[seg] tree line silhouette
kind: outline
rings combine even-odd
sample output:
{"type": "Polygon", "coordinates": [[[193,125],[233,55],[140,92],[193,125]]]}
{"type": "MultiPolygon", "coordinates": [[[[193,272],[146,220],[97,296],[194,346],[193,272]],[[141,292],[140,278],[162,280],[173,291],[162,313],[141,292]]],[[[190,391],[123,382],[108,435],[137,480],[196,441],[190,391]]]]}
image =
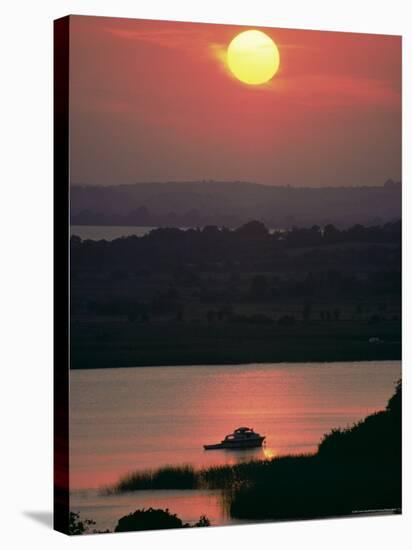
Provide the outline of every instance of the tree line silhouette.
{"type": "Polygon", "coordinates": [[[71,237],[71,260],[75,269],[80,269],[84,266],[91,268],[130,266],[139,262],[140,266],[148,265],[159,268],[196,262],[200,267],[206,262],[226,263],[235,262],[246,264],[251,261],[267,261],[276,260],[281,263],[285,252],[290,248],[313,247],[350,243],[383,244],[401,244],[401,221],[390,223],[380,226],[365,227],[360,225],[340,230],[330,224],[321,229],[318,225],[307,228],[296,228],[286,231],[275,231],[271,233],[261,222],[252,221],[234,230],[213,226],[184,230],[176,228],[158,228],[141,237],[131,236],[108,241],[81,240],[76,234],[71,237]]]}

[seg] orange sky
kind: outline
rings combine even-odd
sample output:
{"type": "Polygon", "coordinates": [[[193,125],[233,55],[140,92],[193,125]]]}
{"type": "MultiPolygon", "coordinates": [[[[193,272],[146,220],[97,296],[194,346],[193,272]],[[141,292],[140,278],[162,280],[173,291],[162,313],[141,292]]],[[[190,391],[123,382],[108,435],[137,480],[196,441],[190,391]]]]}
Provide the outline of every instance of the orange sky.
{"type": "Polygon", "coordinates": [[[105,184],[182,180],[242,180],[278,185],[313,186],[346,185],[381,185],[387,178],[401,179],[401,38],[392,36],[262,28],[278,45],[280,53],[280,70],[270,83],[260,86],[250,86],[237,80],[228,72],[224,59],[226,47],[235,35],[248,27],[73,16],[70,29],[71,175],[71,182],[105,184]]]}

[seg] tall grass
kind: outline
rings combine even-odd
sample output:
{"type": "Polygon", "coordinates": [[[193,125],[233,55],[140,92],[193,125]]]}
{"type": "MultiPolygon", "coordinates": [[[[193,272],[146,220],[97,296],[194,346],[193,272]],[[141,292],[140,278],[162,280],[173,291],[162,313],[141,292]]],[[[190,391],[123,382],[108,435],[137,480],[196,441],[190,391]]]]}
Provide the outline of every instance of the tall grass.
{"type": "Polygon", "coordinates": [[[113,493],[144,490],[179,489],[214,489],[235,490],[240,487],[249,485],[250,481],[265,477],[277,463],[283,463],[298,459],[306,455],[289,457],[285,456],[264,460],[254,460],[233,465],[221,465],[195,470],[191,465],[175,466],[167,466],[154,470],[146,470],[133,472],[123,477],[112,487],[107,490],[113,493]]]}
{"type": "Polygon", "coordinates": [[[143,490],[178,489],[194,489],[198,487],[198,474],[191,465],[184,465],[180,466],[167,466],[154,470],[146,470],[134,472],[127,475],[120,479],[118,483],[113,487],[108,491],[117,493],[130,491],[143,490]]]}

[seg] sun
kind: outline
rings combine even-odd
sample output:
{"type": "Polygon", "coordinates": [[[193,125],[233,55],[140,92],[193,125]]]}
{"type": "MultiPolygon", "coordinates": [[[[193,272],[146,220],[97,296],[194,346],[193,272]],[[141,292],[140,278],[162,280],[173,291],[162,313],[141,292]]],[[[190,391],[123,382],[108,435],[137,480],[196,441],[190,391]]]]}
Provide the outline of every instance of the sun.
{"type": "Polygon", "coordinates": [[[271,80],[278,70],[280,61],[280,57],[278,48],[274,42],[268,35],[261,31],[257,30],[249,30],[239,33],[230,43],[227,50],[227,62],[230,69],[234,76],[244,83],[251,85],[256,85],[263,84],[271,80]]]}

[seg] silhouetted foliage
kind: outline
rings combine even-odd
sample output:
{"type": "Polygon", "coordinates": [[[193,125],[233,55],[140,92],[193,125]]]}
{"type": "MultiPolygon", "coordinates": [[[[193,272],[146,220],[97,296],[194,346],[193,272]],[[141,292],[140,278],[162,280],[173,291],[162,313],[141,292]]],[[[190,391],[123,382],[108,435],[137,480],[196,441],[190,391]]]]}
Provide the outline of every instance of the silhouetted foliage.
{"type": "Polygon", "coordinates": [[[71,511],[69,515],[69,535],[79,535],[84,534],[90,530],[91,526],[95,525],[95,521],[90,519],[80,520],[80,514],[75,512],[71,511]]]}
{"type": "Polygon", "coordinates": [[[236,229],[235,233],[239,236],[247,241],[252,242],[265,241],[269,236],[269,231],[262,222],[256,221],[250,221],[236,229]]]}
{"type": "Polygon", "coordinates": [[[155,509],[151,507],[147,509],[140,509],[126,516],[120,518],[115,529],[115,532],[121,532],[145,530],[169,529],[195,527],[205,527],[210,526],[210,521],[206,516],[202,515],[196,523],[192,525],[185,523],[175,514],[171,514],[168,509],[155,509]]]}
{"type": "Polygon", "coordinates": [[[168,510],[148,508],[149,509],[140,509],[130,514],[120,518],[115,529],[115,532],[123,532],[143,530],[166,529],[182,528],[188,526],[182,522],[182,520],[175,514],[171,514],[168,510]]]}
{"type": "Polygon", "coordinates": [[[337,428],[323,438],[319,446],[318,455],[342,462],[368,462],[373,463],[378,456],[380,461],[392,462],[394,457],[400,459],[401,423],[401,382],[397,383],[395,394],[389,399],[386,410],[371,415],[349,428],[342,430],[337,428]]]}
{"type": "Polygon", "coordinates": [[[333,430],[320,442],[317,454],[304,457],[291,457],[284,461],[274,462],[257,473],[247,485],[242,486],[234,492],[231,504],[231,514],[235,517],[252,519],[286,519],[346,515],[356,512],[374,510],[398,510],[401,506],[401,383],[398,382],[394,396],[389,400],[386,410],[372,414],[350,428],[333,430]]]}
{"type": "Polygon", "coordinates": [[[194,524],[193,527],[207,527],[211,525],[210,520],[204,515],[202,515],[199,519],[199,521],[194,524]]]}
{"type": "MultiPolygon", "coordinates": [[[[320,247],[316,262],[325,257],[333,257],[332,251],[327,251],[324,245],[330,245],[330,231],[322,233],[318,225],[311,228],[294,228],[290,231],[269,233],[265,226],[258,222],[251,222],[235,230],[211,228],[180,230],[176,228],[159,228],[141,237],[132,236],[109,241],[80,240],[76,235],[71,237],[72,264],[77,271],[102,269],[108,272],[113,281],[121,281],[127,278],[132,266],[135,272],[138,260],[144,261],[145,269],[172,269],[176,281],[189,285],[199,284],[199,264],[213,264],[214,269],[226,269],[236,261],[246,265],[257,261],[263,265],[271,265],[275,258],[284,259],[283,253],[289,249],[309,247],[320,247]]],[[[400,221],[374,227],[354,226],[346,230],[334,230],[336,243],[396,244],[400,245],[401,229],[400,221]]],[[[351,250],[351,261],[372,262],[374,254],[389,254],[391,250],[371,249],[369,258],[357,253],[355,249],[351,250]]],[[[309,250],[305,258],[308,266],[314,258],[314,251],[309,250]]],[[[342,247],[339,251],[340,256],[349,253],[342,247]]],[[[264,283],[261,278],[257,283],[259,287],[264,283]]]]}

